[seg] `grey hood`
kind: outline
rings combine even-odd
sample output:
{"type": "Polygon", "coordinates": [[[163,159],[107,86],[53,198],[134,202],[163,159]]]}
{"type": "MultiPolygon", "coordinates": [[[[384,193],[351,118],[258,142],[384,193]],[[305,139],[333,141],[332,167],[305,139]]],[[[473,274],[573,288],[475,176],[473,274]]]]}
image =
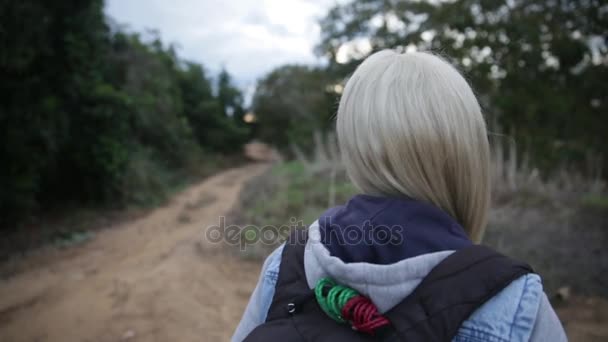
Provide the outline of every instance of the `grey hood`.
{"type": "Polygon", "coordinates": [[[332,256],[326,246],[322,243],[319,228],[319,222],[315,221],[309,228],[309,234],[304,256],[304,265],[308,286],[312,289],[321,278],[329,277],[339,283],[350,287],[367,297],[371,299],[381,313],[388,311],[408,296],[419,284],[426,275],[439,263],[454,251],[443,251],[425,254],[409,258],[387,265],[358,262],[346,263],[336,256],[332,256]]]}

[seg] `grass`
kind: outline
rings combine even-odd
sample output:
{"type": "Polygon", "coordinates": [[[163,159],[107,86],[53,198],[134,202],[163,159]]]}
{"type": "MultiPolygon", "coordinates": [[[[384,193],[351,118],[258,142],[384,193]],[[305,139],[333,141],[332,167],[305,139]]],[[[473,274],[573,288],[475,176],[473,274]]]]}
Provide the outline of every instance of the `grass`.
{"type": "MultiPolygon", "coordinates": [[[[238,205],[227,217],[227,223],[241,226],[252,225],[259,227],[270,225],[276,226],[293,225],[293,222],[301,222],[306,225],[314,221],[328,208],[344,202],[358,192],[347,180],[344,170],[337,170],[330,167],[318,167],[311,168],[307,163],[300,161],[290,161],[277,164],[266,173],[250,181],[243,189],[238,205]]],[[[256,245],[249,245],[242,254],[249,258],[258,258],[266,255],[277,244],[268,246],[256,245]]]]}
{"type": "Polygon", "coordinates": [[[582,204],[586,207],[599,210],[608,211],[608,197],[607,195],[595,194],[587,194],[589,195],[585,195],[582,199],[582,204]]]}
{"type": "Polygon", "coordinates": [[[90,231],[73,231],[67,230],[65,231],[61,231],[56,234],[53,240],[53,244],[58,247],[64,248],[80,244],[90,240],[94,237],[94,232],[90,231]]]}
{"type": "MultiPolygon", "coordinates": [[[[560,287],[567,286],[578,292],[608,296],[608,283],[602,275],[608,272],[608,252],[605,247],[608,236],[608,199],[603,181],[595,177],[584,177],[570,170],[558,169],[551,175],[542,178],[538,171],[524,164],[518,164],[516,152],[512,150],[505,154],[496,154],[493,163],[493,203],[484,242],[510,256],[527,261],[542,275],[545,288],[550,293],[560,287]]],[[[288,224],[292,217],[308,225],[318,218],[327,208],[344,203],[357,191],[348,180],[337,153],[330,153],[331,149],[326,146],[317,146],[315,156],[276,164],[270,171],[247,184],[242,192],[239,204],[227,218],[231,224],[264,226],[288,224]]],[[[275,247],[253,244],[240,254],[250,258],[263,258],[275,247]]]]}
{"type": "Polygon", "coordinates": [[[290,161],[272,168],[267,178],[263,176],[256,180],[257,185],[250,186],[245,190],[254,193],[259,193],[256,188],[260,186],[260,182],[269,184],[261,186],[273,188],[271,192],[263,192],[254,204],[245,208],[245,216],[255,224],[265,223],[261,220],[272,220],[274,225],[288,222],[291,217],[307,222],[311,222],[330,206],[335,205],[330,198],[329,192],[332,187],[335,194],[335,202],[342,203],[356,193],[356,189],[346,180],[346,175],[341,172],[337,177],[336,181],[332,183],[329,176],[330,170],[325,169],[313,171],[307,170],[304,164],[298,161],[290,161]]]}

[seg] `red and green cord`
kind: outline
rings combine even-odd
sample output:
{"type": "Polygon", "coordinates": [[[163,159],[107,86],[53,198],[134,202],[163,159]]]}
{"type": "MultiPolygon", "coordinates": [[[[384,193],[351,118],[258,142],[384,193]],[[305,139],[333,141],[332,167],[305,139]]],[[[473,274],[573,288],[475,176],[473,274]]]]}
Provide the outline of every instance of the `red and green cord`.
{"type": "Polygon", "coordinates": [[[316,298],[323,311],[336,321],[340,323],[350,323],[353,329],[370,334],[374,334],[377,329],[389,325],[390,321],[385,317],[380,314],[375,306],[370,300],[351,288],[336,284],[331,278],[321,278],[314,289],[316,298]]]}

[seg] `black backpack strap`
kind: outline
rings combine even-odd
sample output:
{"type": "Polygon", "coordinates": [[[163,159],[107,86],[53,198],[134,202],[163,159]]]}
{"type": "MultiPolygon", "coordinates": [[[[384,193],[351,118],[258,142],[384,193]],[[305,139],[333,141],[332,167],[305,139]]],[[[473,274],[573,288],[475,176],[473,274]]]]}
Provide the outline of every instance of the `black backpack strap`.
{"type": "Polygon", "coordinates": [[[374,337],[354,331],[348,326],[339,324],[324,313],[315,298],[314,291],[309,288],[306,280],[304,268],[304,255],[307,238],[307,231],[300,230],[292,233],[283,250],[278,279],[275,288],[275,293],[265,323],[256,327],[246,338],[246,342],[267,341],[287,341],[292,342],[311,341],[332,342],[339,341],[362,342],[377,341],[374,337]]]}
{"type": "Polygon", "coordinates": [[[393,331],[387,340],[416,341],[451,341],[458,331],[461,325],[474,311],[516,279],[533,271],[529,265],[509,258],[487,247],[479,245],[474,245],[453,253],[436,266],[422,281],[412,294],[395,307],[385,314],[391,322],[393,331]]]}
{"type": "Polygon", "coordinates": [[[286,241],[283,250],[277,283],[275,286],[275,293],[266,320],[267,322],[288,316],[298,310],[299,306],[307,301],[314,300],[314,292],[308,288],[304,266],[304,252],[309,232],[305,229],[295,229],[286,241]]]}

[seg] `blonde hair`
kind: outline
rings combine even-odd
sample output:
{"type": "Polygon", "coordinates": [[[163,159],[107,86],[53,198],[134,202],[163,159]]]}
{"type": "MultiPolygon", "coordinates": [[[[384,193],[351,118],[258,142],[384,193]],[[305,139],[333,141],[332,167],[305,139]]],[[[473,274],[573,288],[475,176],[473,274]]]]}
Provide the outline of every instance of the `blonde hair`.
{"type": "Polygon", "coordinates": [[[364,193],[388,196],[404,196],[433,204],[448,213],[460,223],[473,241],[480,242],[485,226],[490,197],[489,147],[485,122],[480,107],[470,86],[455,68],[440,57],[425,52],[397,53],[391,50],[383,50],[368,57],[356,70],[345,86],[337,113],[337,133],[346,169],[353,183],[364,193]]]}

